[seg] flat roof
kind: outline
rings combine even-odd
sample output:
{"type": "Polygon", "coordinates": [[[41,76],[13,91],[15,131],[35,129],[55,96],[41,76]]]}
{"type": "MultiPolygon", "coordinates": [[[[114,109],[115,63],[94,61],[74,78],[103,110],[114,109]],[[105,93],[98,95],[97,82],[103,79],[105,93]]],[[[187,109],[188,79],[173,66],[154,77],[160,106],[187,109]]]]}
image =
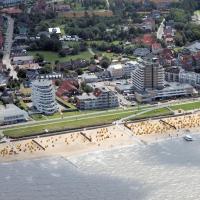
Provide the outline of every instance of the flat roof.
{"type": "Polygon", "coordinates": [[[114,63],[110,65],[108,69],[122,69],[123,67],[121,63],[114,64],[114,63]]]}
{"type": "Polygon", "coordinates": [[[28,115],[26,111],[20,109],[20,108],[13,104],[7,104],[6,106],[2,105],[0,105],[0,121],[3,121],[5,117],[9,117],[19,115],[23,115],[21,114],[26,115],[27,115],[28,118],[28,115]]]}

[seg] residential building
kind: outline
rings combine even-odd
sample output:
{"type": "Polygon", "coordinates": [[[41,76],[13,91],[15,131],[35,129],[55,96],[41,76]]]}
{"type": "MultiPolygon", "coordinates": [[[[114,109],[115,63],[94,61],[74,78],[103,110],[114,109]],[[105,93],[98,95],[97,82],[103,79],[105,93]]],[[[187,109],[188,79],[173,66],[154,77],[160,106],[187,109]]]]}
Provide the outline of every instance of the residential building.
{"type": "Polygon", "coordinates": [[[17,57],[13,57],[11,61],[12,65],[18,65],[29,64],[33,63],[34,57],[32,56],[15,56],[17,57]]]}
{"type": "Polygon", "coordinates": [[[165,80],[169,82],[179,82],[179,77],[180,67],[172,66],[174,67],[172,67],[165,69],[165,80]]]}
{"type": "Polygon", "coordinates": [[[182,83],[187,83],[195,87],[196,87],[200,88],[200,74],[193,72],[188,72],[184,70],[180,70],[179,77],[179,82],[182,83]]]}
{"type": "Polygon", "coordinates": [[[134,55],[139,57],[143,57],[147,56],[150,52],[151,51],[147,48],[138,48],[136,49],[135,50],[133,54],[134,54],[134,55]]]}
{"type": "Polygon", "coordinates": [[[162,50],[162,47],[160,43],[156,43],[152,44],[151,48],[152,50],[153,55],[154,54],[158,54],[162,52],[163,48],[162,50]]]}
{"type": "Polygon", "coordinates": [[[57,103],[55,99],[55,91],[51,81],[46,79],[39,79],[32,82],[32,98],[33,106],[40,112],[46,114],[52,114],[58,111],[58,108],[57,103]]]}
{"type": "Polygon", "coordinates": [[[116,85],[115,88],[116,91],[121,94],[130,94],[134,92],[133,87],[133,85],[131,84],[125,84],[121,85],[116,85]]]}
{"type": "Polygon", "coordinates": [[[100,71],[95,73],[98,78],[98,80],[103,81],[107,81],[112,79],[109,71],[107,70],[103,70],[105,71],[100,71]]]}
{"type": "Polygon", "coordinates": [[[187,49],[183,49],[179,54],[178,56],[179,62],[182,67],[183,68],[188,71],[193,71],[194,69],[194,67],[195,63],[194,58],[191,52],[189,52],[191,51],[187,49]]]}
{"type": "Polygon", "coordinates": [[[1,0],[0,3],[1,6],[6,7],[10,7],[22,4],[24,1],[25,0],[1,0]]]}
{"type": "Polygon", "coordinates": [[[57,96],[61,98],[65,99],[74,95],[80,94],[79,93],[79,85],[78,81],[74,80],[64,80],[61,84],[57,90],[56,95],[57,96]]]}
{"type": "Polygon", "coordinates": [[[119,106],[118,98],[113,91],[111,91],[104,87],[95,87],[94,85],[94,89],[93,93],[89,94],[85,94],[76,97],[77,101],[77,107],[82,110],[93,109],[103,109],[117,107],[119,106]]]}
{"type": "Polygon", "coordinates": [[[86,73],[81,76],[83,82],[87,83],[91,83],[96,82],[98,81],[98,77],[94,74],[93,73],[89,74],[86,74],[86,73]]]}
{"type": "Polygon", "coordinates": [[[131,77],[131,73],[136,67],[139,63],[136,61],[127,61],[122,67],[122,73],[125,78],[127,78],[131,77]]]}
{"type": "Polygon", "coordinates": [[[175,60],[174,52],[170,49],[169,48],[165,48],[160,54],[159,56],[160,64],[164,66],[172,66],[174,64],[175,60]]]}
{"type": "Polygon", "coordinates": [[[162,89],[164,85],[164,69],[159,63],[157,59],[153,59],[152,62],[143,62],[138,65],[132,73],[131,78],[132,76],[132,82],[133,86],[136,90],[137,91],[142,92],[146,90],[147,89],[162,89]]]}
{"type": "Polygon", "coordinates": [[[141,27],[144,31],[151,32],[155,31],[155,20],[152,18],[147,17],[147,18],[144,19],[142,24],[141,27]]]}
{"type": "Polygon", "coordinates": [[[175,98],[180,97],[188,96],[192,96],[197,94],[197,91],[189,84],[171,83],[167,83],[162,90],[147,90],[141,93],[137,92],[135,92],[135,97],[138,102],[150,102],[154,100],[163,99],[175,98]]]}
{"type": "Polygon", "coordinates": [[[114,63],[110,65],[107,70],[109,71],[112,78],[115,79],[119,79],[123,77],[123,67],[121,63],[114,63]]]}
{"type": "Polygon", "coordinates": [[[26,111],[22,110],[13,104],[8,104],[5,106],[1,105],[0,108],[0,125],[5,125],[17,123],[24,122],[28,120],[28,113],[26,111]]]}

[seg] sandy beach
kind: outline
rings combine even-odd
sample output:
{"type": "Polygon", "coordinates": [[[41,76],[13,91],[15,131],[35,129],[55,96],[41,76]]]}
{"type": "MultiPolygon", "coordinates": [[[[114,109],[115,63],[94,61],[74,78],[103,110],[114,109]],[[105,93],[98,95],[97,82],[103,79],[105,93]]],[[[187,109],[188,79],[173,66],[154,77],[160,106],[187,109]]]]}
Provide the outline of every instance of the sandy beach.
{"type": "Polygon", "coordinates": [[[126,132],[127,128],[119,126],[109,126],[109,127],[83,131],[84,132],[75,132],[52,136],[42,137],[37,137],[33,139],[29,139],[20,141],[9,142],[0,144],[0,162],[4,162],[18,160],[28,159],[32,158],[36,158],[59,155],[57,156],[68,156],[75,155],[97,150],[102,150],[118,146],[133,144],[135,143],[133,136],[132,136],[126,132]]]}
{"type": "Polygon", "coordinates": [[[146,145],[153,142],[158,142],[165,139],[172,139],[177,137],[181,137],[185,134],[191,133],[199,133],[200,121],[200,113],[193,114],[160,119],[156,119],[143,121],[140,122],[117,125],[114,125],[102,128],[98,128],[89,130],[68,133],[60,135],[48,136],[37,137],[33,139],[29,139],[17,141],[12,141],[0,144],[0,162],[4,162],[36,158],[52,156],[60,156],[64,157],[83,154],[89,152],[109,149],[112,148],[130,145],[138,144],[138,143],[146,145]]]}

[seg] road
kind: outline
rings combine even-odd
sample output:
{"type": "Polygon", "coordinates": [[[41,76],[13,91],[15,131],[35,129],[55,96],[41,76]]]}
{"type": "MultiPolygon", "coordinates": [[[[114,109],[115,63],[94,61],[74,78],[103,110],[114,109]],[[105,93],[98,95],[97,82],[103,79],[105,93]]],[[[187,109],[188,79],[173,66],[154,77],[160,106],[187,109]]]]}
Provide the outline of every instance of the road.
{"type": "Polygon", "coordinates": [[[10,69],[10,76],[14,78],[15,79],[17,79],[17,74],[12,65],[11,66],[10,58],[10,54],[13,41],[13,37],[14,23],[14,19],[7,15],[4,16],[7,18],[8,25],[5,38],[4,47],[3,64],[5,64],[7,69],[10,69]]]}
{"type": "Polygon", "coordinates": [[[110,5],[109,0],[106,0],[107,9],[109,10],[110,9],[110,5]]]}
{"type": "Polygon", "coordinates": [[[157,39],[160,39],[161,40],[164,33],[164,29],[165,25],[164,26],[165,19],[166,18],[164,18],[159,27],[157,33],[157,39]]]}
{"type": "Polygon", "coordinates": [[[88,48],[89,53],[93,56],[95,55],[95,54],[91,48],[88,48]]]}

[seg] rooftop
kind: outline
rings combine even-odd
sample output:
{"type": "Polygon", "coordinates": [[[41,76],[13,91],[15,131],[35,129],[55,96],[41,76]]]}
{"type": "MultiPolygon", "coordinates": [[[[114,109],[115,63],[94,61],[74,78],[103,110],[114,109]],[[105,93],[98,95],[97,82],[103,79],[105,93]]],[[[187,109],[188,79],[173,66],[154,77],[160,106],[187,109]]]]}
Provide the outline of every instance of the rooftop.
{"type": "Polygon", "coordinates": [[[9,117],[17,115],[26,114],[28,117],[28,115],[25,111],[20,109],[20,108],[13,104],[7,104],[6,106],[0,105],[0,121],[3,121],[5,117],[9,117]]]}

